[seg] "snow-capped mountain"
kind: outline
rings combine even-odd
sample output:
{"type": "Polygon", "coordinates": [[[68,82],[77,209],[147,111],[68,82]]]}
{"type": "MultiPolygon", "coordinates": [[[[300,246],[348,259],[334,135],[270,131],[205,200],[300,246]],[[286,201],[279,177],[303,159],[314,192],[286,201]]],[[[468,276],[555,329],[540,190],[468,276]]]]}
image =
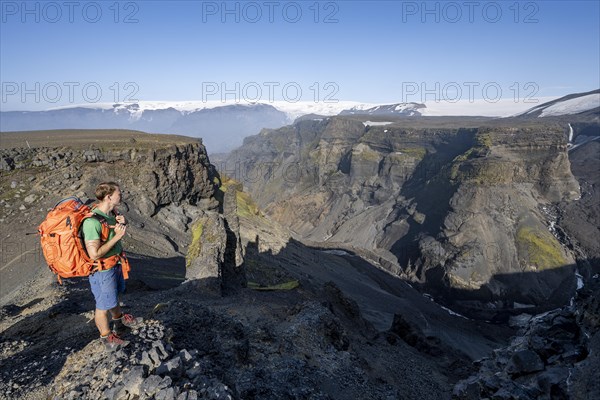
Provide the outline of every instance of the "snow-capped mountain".
{"type": "Polygon", "coordinates": [[[594,91],[568,95],[532,108],[516,116],[533,117],[543,117],[569,115],[587,113],[596,114],[600,114],[600,89],[594,91]]]}
{"type": "Polygon", "coordinates": [[[193,101],[170,102],[166,101],[142,101],[128,104],[99,103],[55,108],[44,111],[8,111],[0,113],[0,131],[17,131],[63,129],[131,129],[154,133],[171,133],[203,138],[204,143],[210,153],[227,152],[241,145],[245,137],[258,133],[264,128],[278,128],[289,124],[302,115],[311,114],[331,116],[339,114],[344,109],[368,109],[378,106],[374,104],[354,102],[333,102],[329,103],[301,102],[240,103],[229,104],[218,101],[207,102],[193,101]]]}
{"type": "Polygon", "coordinates": [[[55,108],[44,111],[0,111],[0,131],[14,131],[64,129],[131,129],[154,133],[170,133],[202,138],[210,153],[226,152],[241,145],[244,137],[258,133],[264,128],[278,128],[291,123],[299,117],[306,115],[316,116],[359,115],[417,118],[423,116],[482,116],[491,117],[524,116],[531,117],[600,112],[600,89],[592,92],[571,95],[558,99],[538,99],[547,102],[525,111],[527,104],[514,102],[511,98],[493,102],[478,100],[452,102],[432,101],[424,103],[411,102],[388,104],[380,104],[351,101],[319,102],[302,101],[238,102],[232,104],[219,101],[142,101],[134,103],[98,103],[55,108]]]}
{"type": "Polygon", "coordinates": [[[382,115],[387,116],[391,115],[402,116],[422,116],[421,112],[428,107],[424,104],[411,102],[409,103],[400,103],[388,105],[380,105],[366,109],[360,106],[355,106],[349,109],[340,111],[340,115],[353,115],[357,114],[366,115],[382,115]]]}
{"type": "Polygon", "coordinates": [[[224,105],[212,108],[197,108],[183,103],[179,110],[168,104],[136,104],[119,104],[61,108],[44,111],[13,111],[0,113],[0,131],[17,131],[63,129],[129,129],[155,133],[171,133],[203,138],[204,143],[210,152],[226,152],[242,144],[243,138],[257,133],[264,128],[278,128],[291,122],[286,114],[269,105],[260,104],[250,105],[224,105]]]}

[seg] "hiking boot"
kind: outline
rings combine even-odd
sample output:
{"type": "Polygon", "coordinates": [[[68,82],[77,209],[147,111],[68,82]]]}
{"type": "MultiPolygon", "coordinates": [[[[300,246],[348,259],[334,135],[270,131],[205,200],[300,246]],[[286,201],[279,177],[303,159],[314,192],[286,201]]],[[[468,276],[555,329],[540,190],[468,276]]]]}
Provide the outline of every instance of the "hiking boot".
{"type": "Polygon", "coordinates": [[[120,320],[123,325],[129,328],[136,328],[142,325],[143,321],[143,318],[139,317],[134,317],[133,315],[129,314],[123,314],[120,320]]]}
{"type": "Polygon", "coordinates": [[[143,318],[139,317],[135,317],[130,314],[123,314],[120,318],[111,320],[113,321],[113,331],[117,333],[122,333],[126,327],[132,329],[137,328],[141,326],[143,322],[143,318]]]}
{"type": "Polygon", "coordinates": [[[129,343],[129,341],[124,340],[120,338],[117,334],[113,333],[111,333],[105,337],[101,337],[101,339],[104,343],[105,347],[107,350],[111,350],[127,346],[129,343]]]}

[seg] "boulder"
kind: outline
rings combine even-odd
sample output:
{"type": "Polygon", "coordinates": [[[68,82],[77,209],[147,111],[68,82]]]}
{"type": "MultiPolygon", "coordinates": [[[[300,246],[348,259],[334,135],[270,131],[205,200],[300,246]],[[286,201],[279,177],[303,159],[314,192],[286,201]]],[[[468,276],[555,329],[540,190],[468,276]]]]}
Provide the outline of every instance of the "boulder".
{"type": "Polygon", "coordinates": [[[540,357],[534,351],[528,350],[523,350],[514,354],[511,358],[509,363],[507,367],[507,372],[514,376],[518,376],[540,371],[544,370],[544,364],[540,357]]]}
{"type": "Polygon", "coordinates": [[[193,282],[195,286],[200,287],[219,295],[221,294],[221,289],[227,239],[227,234],[225,228],[225,220],[223,216],[217,213],[211,212],[207,212],[193,222],[191,231],[192,233],[192,240],[186,256],[186,279],[193,282]]]}

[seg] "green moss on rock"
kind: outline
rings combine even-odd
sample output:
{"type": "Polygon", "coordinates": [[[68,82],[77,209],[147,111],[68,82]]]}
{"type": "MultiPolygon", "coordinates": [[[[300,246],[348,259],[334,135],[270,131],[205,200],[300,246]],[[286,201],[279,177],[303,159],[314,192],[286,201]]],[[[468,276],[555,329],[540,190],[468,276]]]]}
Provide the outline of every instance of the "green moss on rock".
{"type": "Polygon", "coordinates": [[[425,156],[427,152],[427,150],[423,147],[408,147],[404,148],[401,148],[396,150],[396,152],[402,153],[397,155],[401,156],[406,156],[418,159],[418,160],[422,160],[425,156]]]}
{"type": "Polygon", "coordinates": [[[237,210],[238,216],[247,217],[258,216],[260,215],[260,211],[258,207],[247,193],[238,191],[236,194],[237,210]]]}
{"type": "Polygon", "coordinates": [[[199,256],[202,250],[202,236],[204,229],[204,225],[206,222],[206,218],[201,218],[193,224],[192,229],[192,241],[188,249],[186,257],[186,267],[190,267],[192,260],[199,256]]]}
{"type": "Polygon", "coordinates": [[[483,147],[488,149],[491,148],[493,143],[491,135],[488,133],[481,133],[476,136],[476,139],[478,146],[483,147]]]}
{"type": "Polygon", "coordinates": [[[517,245],[521,257],[528,265],[533,267],[538,270],[545,270],[560,267],[567,264],[562,252],[560,243],[550,232],[543,230],[530,227],[519,227],[516,237],[517,245]]]}
{"type": "Polygon", "coordinates": [[[493,145],[492,135],[489,133],[480,133],[475,137],[476,142],[474,146],[453,159],[450,169],[450,177],[451,181],[468,182],[485,186],[497,185],[510,182],[513,176],[513,165],[509,162],[501,160],[489,158],[490,150],[493,145]]]}
{"type": "Polygon", "coordinates": [[[472,155],[476,148],[470,148],[465,152],[457,156],[456,156],[452,162],[450,170],[450,178],[453,180],[462,180],[466,177],[461,174],[460,168],[462,163],[469,159],[472,155]]]}

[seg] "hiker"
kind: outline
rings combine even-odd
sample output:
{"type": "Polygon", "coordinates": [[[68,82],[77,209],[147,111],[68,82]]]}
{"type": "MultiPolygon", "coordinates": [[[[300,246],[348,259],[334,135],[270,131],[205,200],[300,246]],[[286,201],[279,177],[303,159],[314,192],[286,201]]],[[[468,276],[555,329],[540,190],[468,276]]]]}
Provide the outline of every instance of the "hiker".
{"type": "MultiPolygon", "coordinates": [[[[123,314],[119,302],[119,295],[125,291],[125,278],[128,277],[128,265],[123,266],[120,260],[113,267],[94,272],[89,277],[90,286],[95,299],[96,306],[95,311],[95,323],[107,347],[125,346],[128,342],[120,338],[118,334],[125,327],[131,328],[141,324],[143,318],[136,318],[129,314],[123,314]],[[112,318],[114,329],[110,329],[109,314],[112,318]]],[[[102,243],[102,222],[97,218],[87,218],[83,223],[82,228],[85,245],[88,254],[91,259],[101,261],[110,257],[121,254],[122,250],[121,239],[125,236],[127,227],[125,217],[117,213],[116,207],[121,204],[122,195],[119,185],[114,182],[99,183],[94,193],[99,202],[92,212],[96,214],[107,224],[110,229],[107,240],[102,243]]]]}

